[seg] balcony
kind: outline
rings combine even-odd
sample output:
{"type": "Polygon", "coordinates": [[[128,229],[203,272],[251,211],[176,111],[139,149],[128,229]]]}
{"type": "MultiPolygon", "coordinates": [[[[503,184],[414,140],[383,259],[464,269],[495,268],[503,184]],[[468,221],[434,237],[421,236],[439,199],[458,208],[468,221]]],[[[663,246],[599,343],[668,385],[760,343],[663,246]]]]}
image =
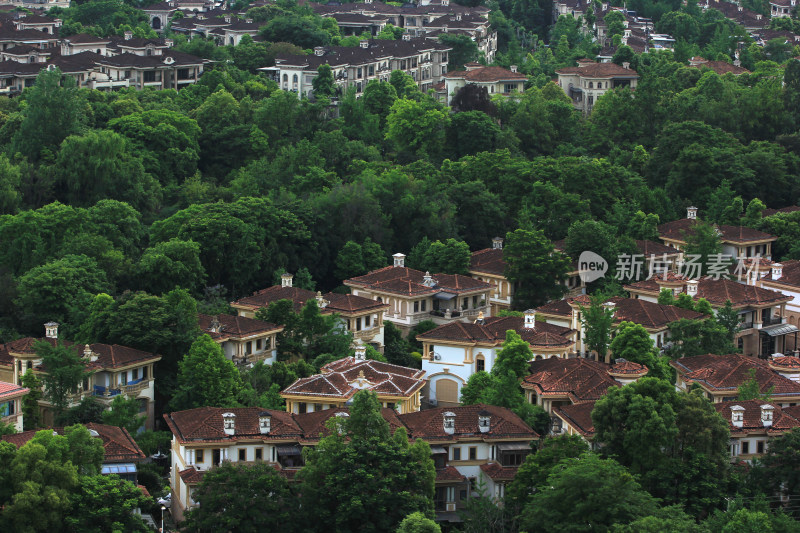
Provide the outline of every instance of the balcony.
{"type": "Polygon", "coordinates": [[[770,317],[764,318],[762,321],[762,325],[765,326],[775,325],[785,323],[784,317],[778,316],[772,316],[770,317]]]}
{"type": "Polygon", "coordinates": [[[379,333],[379,327],[371,327],[357,331],[353,331],[351,332],[354,338],[355,339],[359,339],[364,340],[371,339],[379,333]]]}

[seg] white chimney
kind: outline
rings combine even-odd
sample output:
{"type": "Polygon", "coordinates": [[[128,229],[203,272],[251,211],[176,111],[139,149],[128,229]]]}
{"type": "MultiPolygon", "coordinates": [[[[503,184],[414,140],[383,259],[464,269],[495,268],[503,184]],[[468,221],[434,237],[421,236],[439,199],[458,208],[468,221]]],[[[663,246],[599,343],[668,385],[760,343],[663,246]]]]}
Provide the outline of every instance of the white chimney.
{"type": "Polygon", "coordinates": [[[516,65],[510,65],[510,69],[512,73],[517,73],[518,66],[516,65]]]}
{"type": "Polygon", "coordinates": [[[731,421],[732,425],[739,428],[743,428],[744,417],[744,413],[745,409],[739,405],[735,405],[731,407],[731,421]]]}
{"type": "Polygon", "coordinates": [[[392,256],[394,260],[394,267],[404,267],[405,254],[399,253],[397,253],[392,256]]]}
{"type": "Polygon", "coordinates": [[[441,5],[444,6],[449,6],[449,0],[441,0],[441,5]]]}
{"type": "Polygon", "coordinates": [[[93,352],[89,344],[86,344],[84,350],[84,357],[88,359],[89,359],[90,362],[95,362],[98,358],[97,354],[93,352]]]}
{"type": "Polygon", "coordinates": [[[693,220],[697,218],[697,214],[698,208],[693,206],[689,206],[691,207],[687,207],[687,219],[691,219],[693,220]]]}
{"type": "Polygon", "coordinates": [[[125,31],[124,34],[124,40],[131,40],[133,36],[133,33],[130,31],[125,31]]]}
{"type": "Polygon", "coordinates": [[[223,425],[224,433],[230,436],[234,435],[235,431],[235,414],[230,412],[222,414],[223,420],[223,425]]]}
{"type": "Polygon", "coordinates": [[[405,41],[410,41],[411,39],[411,35],[408,33],[404,33],[402,36],[402,40],[405,41]]]}
{"type": "Polygon", "coordinates": [[[164,43],[166,47],[171,47],[175,44],[174,43],[173,39],[164,39],[164,43]]]}
{"type": "Polygon", "coordinates": [[[524,328],[529,329],[535,329],[535,325],[536,321],[535,316],[535,310],[531,309],[527,309],[529,310],[524,311],[524,328]]]}
{"type": "Polygon", "coordinates": [[[45,324],[44,323],[46,338],[58,339],[58,331],[59,323],[51,321],[45,324]]]}
{"type": "Polygon", "coordinates": [[[611,311],[612,315],[615,313],[615,303],[610,301],[608,301],[603,304],[604,309],[611,311]]]}
{"type": "Polygon", "coordinates": [[[221,326],[219,321],[219,317],[216,315],[212,317],[209,328],[211,332],[215,333],[219,333],[221,330],[221,326]]]}
{"type": "Polygon", "coordinates": [[[623,68],[626,69],[630,69],[630,62],[623,62],[622,65],[623,68]]]}
{"type": "Polygon", "coordinates": [[[315,57],[316,56],[323,56],[324,54],[324,47],[320,46],[318,46],[314,48],[315,57]]]}
{"type": "Polygon", "coordinates": [[[292,286],[293,279],[293,275],[289,273],[285,273],[281,275],[281,286],[291,288],[292,286]]]}
{"type": "Polygon", "coordinates": [[[450,435],[455,434],[455,419],[456,415],[452,412],[448,411],[448,412],[443,413],[443,426],[444,432],[450,435]]]}
{"type": "Polygon", "coordinates": [[[361,40],[360,43],[360,48],[365,49],[369,48],[369,41],[367,40],[361,40]]]}
{"type": "Polygon", "coordinates": [[[422,284],[427,287],[432,287],[435,285],[435,281],[432,277],[429,271],[426,271],[424,275],[422,284]]]}
{"type": "Polygon", "coordinates": [[[686,294],[692,297],[697,296],[699,280],[687,280],[686,285],[686,294]]]}
{"type": "Polygon", "coordinates": [[[481,433],[486,433],[490,431],[490,425],[491,413],[485,410],[478,413],[478,428],[481,433]]]}
{"type": "Polygon", "coordinates": [[[317,291],[315,298],[319,309],[325,309],[330,302],[329,301],[324,299],[321,293],[321,291],[317,291]]]}
{"type": "Polygon", "coordinates": [[[773,418],[774,406],[768,404],[760,405],[761,409],[761,419],[763,427],[771,427],[773,423],[773,418]]]}
{"type": "Polygon", "coordinates": [[[502,237],[496,237],[492,239],[492,248],[495,249],[502,249],[503,247],[503,243],[504,241],[502,237]]]}
{"type": "Polygon", "coordinates": [[[366,346],[362,344],[357,344],[354,348],[354,358],[357,360],[366,360],[366,346]]]}
{"type": "Polygon", "coordinates": [[[771,277],[773,281],[777,280],[782,277],[782,264],[780,263],[774,263],[771,267],[771,277]]]}
{"type": "Polygon", "coordinates": [[[271,430],[271,415],[269,411],[264,411],[259,414],[259,430],[260,434],[269,434],[271,430]]]}

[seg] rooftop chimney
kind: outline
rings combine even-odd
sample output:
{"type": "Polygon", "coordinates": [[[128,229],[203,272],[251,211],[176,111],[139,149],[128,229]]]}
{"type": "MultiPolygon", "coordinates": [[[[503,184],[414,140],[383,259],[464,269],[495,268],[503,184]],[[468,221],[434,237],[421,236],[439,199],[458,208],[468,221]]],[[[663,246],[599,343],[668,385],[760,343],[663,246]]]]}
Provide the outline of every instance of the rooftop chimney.
{"type": "Polygon", "coordinates": [[[535,310],[531,309],[527,309],[529,310],[524,311],[524,328],[529,329],[535,329],[535,310]]]}
{"type": "Polygon", "coordinates": [[[291,288],[292,286],[293,275],[289,273],[285,273],[281,275],[281,286],[291,288]]]}
{"type": "Polygon", "coordinates": [[[222,414],[223,420],[223,427],[225,435],[234,435],[235,431],[235,414],[230,412],[222,414]]]}
{"type": "Polygon", "coordinates": [[[486,433],[490,431],[490,423],[491,413],[485,410],[483,410],[478,413],[478,428],[481,433],[486,433]]]}
{"type": "Polygon", "coordinates": [[[324,47],[320,46],[318,46],[314,48],[315,57],[316,56],[323,56],[324,54],[324,47]]]}
{"type": "Polygon", "coordinates": [[[171,47],[175,44],[174,43],[173,39],[164,39],[164,43],[166,47],[171,47]]]}
{"type": "Polygon", "coordinates": [[[622,65],[623,68],[626,69],[630,69],[630,62],[623,62],[622,65]]]}
{"type": "Polygon", "coordinates": [[[125,31],[124,34],[124,40],[131,40],[133,36],[133,35],[132,31],[125,31]]]}
{"type": "Polygon", "coordinates": [[[324,299],[322,295],[321,291],[317,291],[315,298],[319,309],[323,309],[327,307],[327,306],[330,302],[324,299]]]}
{"type": "Polygon", "coordinates": [[[397,253],[392,256],[394,260],[394,267],[404,267],[404,261],[406,256],[401,253],[397,253]]]}
{"type": "Polygon", "coordinates": [[[731,422],[734,427],[743,428],[744,414],[745,409],[739,405],[735,405],[731,407],[731,422]]]}
{"type": "Polygon", "coordinates": [[[455,433],[455,419],[456,415],[452,412],[448,411],[448,412],[443,413],[443,429],[446,434],[451,435],[455,433]]]}
{"type": "Polygon", "coordinates": [[[691,207],[687,207],[687,219],[691,219],[693,220],[697,218],[697,214],[698,208],[693,206],[689,206],[691,207]]]}
{"type": "Polygon", "coordinates": [[[441,0],[441,5],[444,6],[449,6],[449,0],[441,0]]]}
{"type": "Polygon", "coordinates": [[[230,15],[226,15],[225,14],[224,19],[226,23],[230,23],[231,21],[231,17],[230,15]]]}
{"type": "Polygon", "coordinates": [[[771,277],[773,281],[778,279],[782,277],[782,264],[780,263],[774,263],[771,267],[771,277]]]}
{"type": "Polygon", "coordinates": [[[615,313],[615,303],[610,301],[608,301],[603,304],[603,308],[611,311],[612,315],[615,313]]]}
{"type": "Polygon", "coordinates": [[[510,69],[512,73],[517,73],[518,66],[516,65],[510,65],[510,69]]]}
{"type": "Polygon", "coordinates": [[[435,285],[435,281],[432,277],[429,271],[426,271],[424,275],[422,284],[427,287],[432,287],[435,285]]]}
{"type": "Polygon", "coordinates": [[[366,346],[362,344],[357,344],[354,348],[354,358],[357,360],[366,360],[366,346]]]}
{"type": "Polygon", "coordinates": [[[58,331],[59,323],[52,321],[44,324],[45,328],[45,334],[47,338],[58,339],[58,331]]]}
{"type": "Polygon", "coordinates": [[[503,247],[503,243],[504,241],[502,237],[496,237],[492,239],[492,248],[495,249],[502,249],[503,247]]]}
{"type": "Polygon", "coordinates": [[[259,432],[262,434],[269,434],[271,430],[271,415],[269,411],[264,411],[259,414],[259,432]]]}
{"type": "Polygon", "coordinates": [[[402,40],[405,41],[410,41],[411,39],[411,35],[408,33],[404,33],[402,36],[402,40]]]}
{"type": "Polygon", "coordinates": [[[212,317],[209,328],[211,332],[215,333],[219,333],[221,330],[221,328],[218,315],[216,315],[212,317]]]}
{"type": "Polygon", "coordinates": [[[761,405],[761,420],[764,427],[771,427],[773,423],[773,416],[774,406],[769,404],[761,405]]]}
{"type": "Polygon", "coordinates": [[[89,359],[90,362],[94,362],[98,360],[98,355],[92,351],[92,350],[89,344],[86,344],[84,350],[84,357],[88,359],[89,359]]]}
{"type": "Polygon", "coordinates": [[[692,280],[687,280],[686,285],[686,291],[687,295],[693,297],[697,295],[699,281],[694,279],[692,280]]]}
{"type": "Polygon", "coordinates": [[[369,41],[367,40],[361,40],[360,43],[360,48],[365,49],[369,48],[369,41]]]}

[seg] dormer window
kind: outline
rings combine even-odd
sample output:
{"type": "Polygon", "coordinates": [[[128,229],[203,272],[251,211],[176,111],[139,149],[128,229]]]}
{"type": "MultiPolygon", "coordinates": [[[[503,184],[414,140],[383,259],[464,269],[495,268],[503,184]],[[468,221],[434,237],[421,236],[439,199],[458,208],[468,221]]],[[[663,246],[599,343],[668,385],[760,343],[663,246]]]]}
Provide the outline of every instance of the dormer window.
{"type": "Polygon", "coordinates": [[[259,432],[262,434],[266,434],[270,433],[271,429],[271,416],[268,411],[264,411],[259,414],[259,432]]]}
{"type": "Polygon", "coordinates": [[[449,434],[453,434],[455,431],[455,419],[456,415],[451,412],[445,412],[443,415],[443,428],[445,433],[449,434]]]}
{"type": "Polygon", "coordinates": [[[491,413],[483,409],[478,415],[478,427],[480,432],[485,433],[490,432],[490,427],[491,413]]]}
{"type": "Polygon", "coordinates": [[[226,435],[233,435],[235,432],[235,414],[229,412],[222,415],[223,419],[223,430],[226,435]]]}

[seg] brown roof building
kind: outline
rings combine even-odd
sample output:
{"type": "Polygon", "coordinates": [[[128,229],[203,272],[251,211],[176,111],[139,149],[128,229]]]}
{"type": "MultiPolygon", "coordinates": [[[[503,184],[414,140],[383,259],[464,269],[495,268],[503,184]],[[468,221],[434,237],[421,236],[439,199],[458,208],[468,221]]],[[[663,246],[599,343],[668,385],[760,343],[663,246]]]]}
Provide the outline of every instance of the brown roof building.
{"type": "Polygon", "coordinates": [[[621,87],[628,87],[635,90],[639,78],[638,73],[630,68],[627,62],[622,66],[611,63],[596,63],[590,60],[579,60],[577,67],[568,67],[557,70],[558,84],[572,100],[575,108],[586,114],[590,113],[596,101],[610,89],[621,87]]]}
{"type": "Polygon", "coordinates": [[[731,458],[732,462],[745,461],[750,462],[753,458],[763,455],[767,448],[770,439],[800,427],[800,411],[795,407],[782,408],[780,404],[771,401],[757,400],[747,400],[745,401],[731,401],[716,403],[715,407],[720,414],[728,423],[731,436],[730,449],[731,458]]]}

